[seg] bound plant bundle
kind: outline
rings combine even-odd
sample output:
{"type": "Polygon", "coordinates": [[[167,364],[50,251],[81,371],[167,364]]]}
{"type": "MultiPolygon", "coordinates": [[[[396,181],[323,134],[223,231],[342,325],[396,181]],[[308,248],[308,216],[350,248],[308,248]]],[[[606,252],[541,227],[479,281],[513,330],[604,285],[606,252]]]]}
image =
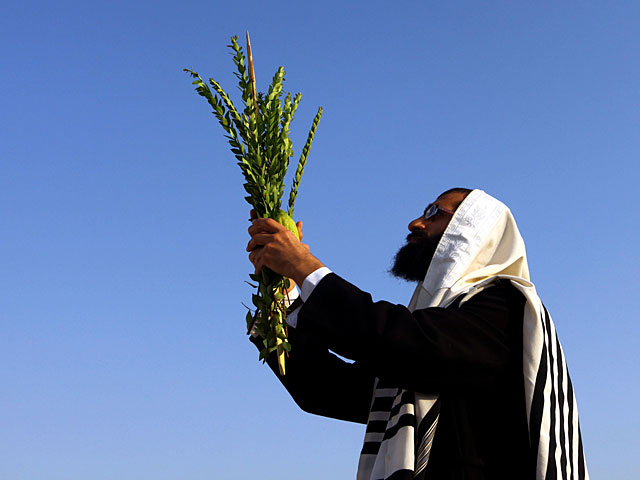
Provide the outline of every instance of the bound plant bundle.
{"type": "MultiPolygon", "coordinates": [[[[185,69],[192,77],[197,93],[205,98],[211,106],[214,114],[225,131],[233,154],[237,160],[245,179],[244,188],[248,195],[244,198],[253,208],[258,218],[273,218],[298,236],[296,225],[292,218],[297,192],[317,126],[322,114],[322,107],[318,109],[300,156],[290,192],[286,213],[281,207],[285,186],[285,179],[293,149],[289,134],[290,125],[301,98],[300,92],[293,96],[283,92],[284,69],[281,65],[276,72],[266,94],[257,92],[249,36],[247,32],[247,47],[248,63],[236,36],[232,37],[230,46],[237,71],[235,74],[242,97],[242,109],[237,109],[230,97],[212,77],[206,84],[196,71],[185,69]]],[[[258,290],[251,298],[256,311],[249,311],[246,317],[248,330],[255,326],[256,331],[264,340],[264,346],[259,354],[263,362],[271,352],[277,351],[280,374],[285,375],[285,354],[291,347],[287,339],[285,297],[290,284],[289,280],[264,267],[259,275],[251,274],[250,278],[258,284],[249,284],[258,290]]]]}

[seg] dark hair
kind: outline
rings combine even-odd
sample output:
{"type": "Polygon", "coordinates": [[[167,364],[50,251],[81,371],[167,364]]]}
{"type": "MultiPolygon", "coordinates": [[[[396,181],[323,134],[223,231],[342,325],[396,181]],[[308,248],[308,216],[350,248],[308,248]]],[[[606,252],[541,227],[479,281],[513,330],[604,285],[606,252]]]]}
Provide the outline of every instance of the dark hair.
{"type": "Polygon", "coordinates": [[[455,193],[463,194],[466,199],[467,195],[473,191],[473,189],[466,188],[460,187],[456,187],[448,190],[440,194],[439,197],[440,197],[444,196],[448,194],[455,193]]]}
{"type": "Polygon", "coordinates": [[[456,208],[457,209],[464,200],[473,190],[471,189],[460,187],[456,187],[448,190],[440,194],[438,198],[445,196],[449,194],[460,194],[462,195],[462,199],[457,203],[456,208]]]}

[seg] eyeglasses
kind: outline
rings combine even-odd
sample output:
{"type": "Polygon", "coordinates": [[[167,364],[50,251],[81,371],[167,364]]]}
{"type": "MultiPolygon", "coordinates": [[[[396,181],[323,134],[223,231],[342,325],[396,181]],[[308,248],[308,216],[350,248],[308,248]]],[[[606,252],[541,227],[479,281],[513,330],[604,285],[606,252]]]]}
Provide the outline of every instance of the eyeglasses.
{"type": "Polygon", "coordinates": [[[423,214],[423,219],[426,220],[434,216],[440,211],[453,215],[456,211],[451,210],[441,207],[436,204],[432,204],[428,205],[423,214]]]}

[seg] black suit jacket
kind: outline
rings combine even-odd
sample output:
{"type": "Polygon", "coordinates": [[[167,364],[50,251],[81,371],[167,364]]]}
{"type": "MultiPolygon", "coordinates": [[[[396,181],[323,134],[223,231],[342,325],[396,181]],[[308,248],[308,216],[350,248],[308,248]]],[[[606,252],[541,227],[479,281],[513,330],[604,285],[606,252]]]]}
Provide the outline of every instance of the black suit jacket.
{"type": "MultiPolygon", "coordinates": [[[[463,304],[444,308],[431,308],[410,312],[406,307],[385,302],[373,302],[371,296],[334,274],[328,274],[316,287],[299,312],[297,328],[288,330],[292,346],[285,377],[278,377],[298,405],[306,412],[354,422],[366,423],[372,397],[374,378],[379,377],[387,384],[414,391],[439,394],[441,405],[440,417],[425,478],[441,479],[533,479],[535,455],[529,448],[522,373],[522,324],[524,297],[506,280],[499,280],[463,304]],[[334,355],[332,351],[355,362],[349,363],[334,355]]],[[[267,362],[277,375],[277,364],[273,355],[267,362]]]]}

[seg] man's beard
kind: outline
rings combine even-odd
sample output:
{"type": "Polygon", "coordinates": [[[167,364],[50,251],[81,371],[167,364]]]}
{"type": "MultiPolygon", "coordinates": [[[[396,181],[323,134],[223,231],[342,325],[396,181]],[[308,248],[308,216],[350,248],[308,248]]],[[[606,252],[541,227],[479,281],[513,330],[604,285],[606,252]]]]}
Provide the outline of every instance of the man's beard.
{"type": "Polygon", "coordinates": [[[421,231],[415,231],[407,236],[407,243],[399,250],[395,256],[393,265],[389,271],[395,277],[409,281],[420,281],[424,280],[430,264],[437,248],[441,236],[434,238],[429,237],[421,231]]]}

